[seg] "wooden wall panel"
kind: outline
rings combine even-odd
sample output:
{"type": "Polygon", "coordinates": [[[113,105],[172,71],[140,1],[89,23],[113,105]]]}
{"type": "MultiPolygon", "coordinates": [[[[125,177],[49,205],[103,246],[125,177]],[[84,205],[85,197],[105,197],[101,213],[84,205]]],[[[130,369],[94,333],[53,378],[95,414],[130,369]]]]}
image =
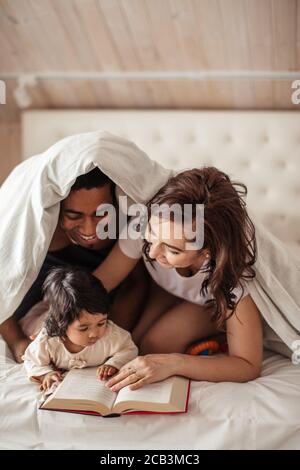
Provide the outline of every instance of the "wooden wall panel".
{"type": "Polygon", "coordinates": [[[0,186],[14,167],[20,162],[21,158],[21,137],[20,124],[0,124],[0,186]]]}

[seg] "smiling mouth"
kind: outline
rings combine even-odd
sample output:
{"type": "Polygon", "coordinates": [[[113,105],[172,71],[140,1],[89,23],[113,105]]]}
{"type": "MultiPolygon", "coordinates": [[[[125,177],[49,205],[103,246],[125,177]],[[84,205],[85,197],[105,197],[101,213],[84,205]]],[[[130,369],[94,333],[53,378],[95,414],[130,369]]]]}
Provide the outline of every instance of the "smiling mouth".
{"type": "Polygon", "coordinates": [[[76,232],[77,242],[80,241],[84,243],[85,244],[93,244],[97,242],[98,240],[98,239],[97,235],[87,236],[81,234],[77,232],[77,234],[76,232]]]}
{"type": "Polygon", "coordinates": [[[169,266],[171,265],[168,263],[169,262],[158,260],[160,259],[155,260],[160,264],[162,265],[169,266]]]}
{"type": "Polygon", "coordinates": [[[87,241],[93,240],[97,239],[96,235],[89,236],[81,235],[83,234],[78,234],[80,237],[81,238],[87,241]]]}

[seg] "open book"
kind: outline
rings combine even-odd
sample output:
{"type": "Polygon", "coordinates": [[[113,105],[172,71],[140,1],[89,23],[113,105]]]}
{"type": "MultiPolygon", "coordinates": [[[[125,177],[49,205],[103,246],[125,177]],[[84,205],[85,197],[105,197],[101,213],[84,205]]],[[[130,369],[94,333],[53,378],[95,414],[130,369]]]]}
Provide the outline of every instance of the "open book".
{"type": "Polygon", "coordinates": [[[67,373],[64,379],[56,389],[44,402],[39,409],[84,413],[85,414],[94,414],[104,416],[119,414],[144,412],[155,413],[178,413],[187,411],[187,407],[189,392],[189,380],[183,377],[175,376],[153,384],[146,385],[140,389],[131,391],[128,386],[123,388],[117,393],[111,391],[96,376],[96,372],[97,368],[93,368],[77,369],[73,369],[67,373]]]}

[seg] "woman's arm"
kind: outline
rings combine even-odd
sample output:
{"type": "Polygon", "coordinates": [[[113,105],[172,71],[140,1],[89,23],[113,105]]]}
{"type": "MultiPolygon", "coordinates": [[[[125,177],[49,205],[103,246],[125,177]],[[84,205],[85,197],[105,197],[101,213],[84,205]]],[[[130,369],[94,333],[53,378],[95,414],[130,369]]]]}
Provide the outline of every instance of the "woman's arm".
{"type": "Polygon", "coordinates": [[[227,381],[240,382],[245,382],[253,380],[259,376],[261,371],[262,357],[263,352],[262,327],[259,311],[249,294],[238,305],[235,314],[227,320],[227,326],[228,356],[210,356],[202,357],[183,355],[179,355],[176,373],[196,380],[203,380],[215,382],[227,381]]]}
{"type": "Polygon", "coordinates": [[[259,311],[249,295],[238,304],[235,314],[227,322],[227,336],[229,351],[229,356],[194,356],[176,353],[170,354],[149,354],[144,357],[140,356],[124,366],[118,374],[106,384],[116,391],[128,384],[132,384],[130,388],[135,389],[139,388],[146,384],[162,380],[172,375],[180,375],[191,379],[215,382],[229,381],[236,382],[245,382],[253,380],[259,376],[261,370],[263,346],[262,335],[262,326],[259,311]]]}
{"type": "Polygon", "coordinates": [[[119,285],[127,276],[131,272],[138,262],[140,258],[131,258],[124,254],[120,247],[119,242],[116,242],[114,246],[108,256],[94,272],[93,274],[101,280],[105,288],[109,292],[119,285]]]}

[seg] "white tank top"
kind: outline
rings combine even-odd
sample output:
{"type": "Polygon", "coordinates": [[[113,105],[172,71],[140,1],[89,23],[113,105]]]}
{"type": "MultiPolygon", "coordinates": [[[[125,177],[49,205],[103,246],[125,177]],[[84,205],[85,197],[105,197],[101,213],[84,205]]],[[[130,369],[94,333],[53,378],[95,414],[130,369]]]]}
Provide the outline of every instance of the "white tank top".
{"type": "MultiPolygon", "coordinates": [[[[201,289],[203,281],[207,278],[207,274],[202,269],[193,275],[188,277],[180,275],[176,269],[177,268],[165,268],[155,261],[151,264],[145,257],[142,252],[143,242],[141,238],[134,240],[132,238],[122,239],[117,240],[123,253],[128,257],[138,259],[143,257],[145,265],[151,276],[156,283],[167,291],[178,297],[199,305],[203,305],[209,300],[214,298],[208,285],[207,294],[201,294],[201,289]]],[[[245,297],[248,293],[246,286],[246,281],[243,280],[242,283],[244,290],[239,286],[234,289],[233,293],[236,297],[236,302],[245,297]]]]}

